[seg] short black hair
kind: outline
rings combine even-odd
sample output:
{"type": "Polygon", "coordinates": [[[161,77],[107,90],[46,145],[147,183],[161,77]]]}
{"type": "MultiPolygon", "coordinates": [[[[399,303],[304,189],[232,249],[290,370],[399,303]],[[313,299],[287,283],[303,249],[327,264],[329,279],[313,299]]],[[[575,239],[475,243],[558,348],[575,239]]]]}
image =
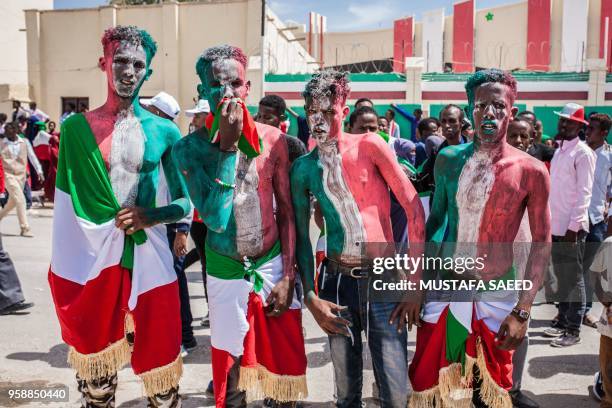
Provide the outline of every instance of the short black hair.
{"type": "Polygon", "coordinates": [[[274,109],[279,117],[285,114],[286,108],[286,104],[285,100],[281,97],[277,95],[266,95],[259,101],[259,105],[265,106],[274,109]]]}
{"type": "Polygon", "coordinates": [[[515,117],[510,123],[514,122],[517,123],[523,123],[527,124],[530,128],[531,131],[534,131],[534,125],[531,124],[528,120],[517,117],[515,117]]]}
{"type": "Polygon", "coordinates": [[[368,106],[361,106],[353,111],[349,117],[349,127],[352,127],[356,121],[358,117],[364,115],[369,114],[373,114],[378,120],[378,115],[374,109],[368,106]]]}
{"type": "Polygon", "coordinates": [[[526,116],[530,115],[533,116],[534,120],[534,126],[536,121],[537,123],[537,117],[533,111],[525,110],[516,115],[516,117],[526,116]]]}
{"type": "Polygon", "coordinates": [[[415,109],[414,109],[413,113],[417,113],[422,115],[423,112],[421,108],[417,108],[415,109]]]}
{"type": "Polygon", "coordinates": [[[6,122],[7,118],[7,114],[3,113],[0,113],[0,122],[6,122]]]}
{"type": "Polygon", "coordinates": [[[455,108],[459,110],[460,112],[460,116],[459,120],[462,121],[465,117],[465,113],[463,109],[459,105],[450,103],[444,106],[439,115],[441,119],[441,116],[443,112],[452,108],[455,108]]]}
{"type": "Polygon", "coordinates": [[[366,97],[361,97],[363,98],[360,98],[356,101],[354,106],[357,107],[357,105],[358,105],[363,102],[369,102],[373,107],[374,105],[374,104],[371,99],[366,97]]]}
{"type": "Polygon", "coordinates": [[[395,118],[395,111],[391,108],[389,108],[386,112],[386,114],[390,114],[388,115],[390,116],[392,120],[393,119],[395,118]]]}
{"type": "Polygon", "coordinates": [[[440,122],[437,118],[433,117],[429,117],[420,121],[418,125],[418,129],[420,133],[422,133],[426,131],[430,124],[431,123],[435,123],[438,128],[442,126],[440,122]]]}
{"type": "Polygon", "coordinates": [[[599,122],[600,128],[602,130],[608,133],[612,125],[612,122],[610,116],[606,114],[600,113],[596,113],[592,115],[589,115],[589,121],[595,121],[599,122]]]}

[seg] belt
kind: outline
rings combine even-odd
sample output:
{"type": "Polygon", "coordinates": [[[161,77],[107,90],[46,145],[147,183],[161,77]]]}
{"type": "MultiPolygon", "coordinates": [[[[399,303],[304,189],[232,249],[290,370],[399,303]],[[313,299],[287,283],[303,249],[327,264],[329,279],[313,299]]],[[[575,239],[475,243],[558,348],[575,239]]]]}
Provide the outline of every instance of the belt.
{"type": "Polygon", "coordinates": [[[339,274],[351,277],[357,279],[363,279],[369,277],[369,272],[370,268],[359,265],[355,266],[343,264],[328,258],[323,259],[323,265],[325,268],[325,273],[333,275],[339,274]]]}

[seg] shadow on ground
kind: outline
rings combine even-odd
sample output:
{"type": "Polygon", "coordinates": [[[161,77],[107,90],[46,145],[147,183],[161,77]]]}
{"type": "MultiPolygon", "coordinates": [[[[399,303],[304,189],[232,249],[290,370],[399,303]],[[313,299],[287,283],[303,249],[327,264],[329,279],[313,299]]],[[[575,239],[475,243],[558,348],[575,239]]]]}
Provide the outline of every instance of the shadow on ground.
{"type": "MultiPolygon", "coordinates": [[[[577,355],[560,355],[530,358],[528,372],[533,378],[543,379],[549,378],[555,375],[564,373],[578,375],[593,375],[598,370],[599,364],[599,356],[596,354],[581,354],[577,355]]],[[[552,407],[553,405],[547,405],[552,407]]]]}
{"type": "Polygon", "coordinates": [[[66,344],[62,343],[54,346],[47,352],[19,352],[10,354],[6,356],[7,359],[25,361],[42,361],[48,363],[51,367],[58,368],[68,368],[67,358],[68,348],[66,344]]]}

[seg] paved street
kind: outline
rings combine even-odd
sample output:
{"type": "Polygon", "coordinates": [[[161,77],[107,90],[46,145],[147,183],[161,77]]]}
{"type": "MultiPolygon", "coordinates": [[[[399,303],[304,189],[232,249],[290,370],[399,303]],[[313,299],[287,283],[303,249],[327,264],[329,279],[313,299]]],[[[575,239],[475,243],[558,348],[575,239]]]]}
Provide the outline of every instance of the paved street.
{"type": "MultiPolygon", "coordinates": [[[[18,237],[19,228],[15,216],[10,216],[1,222],[2,239],[5,248],[15,262],[27,299],[37,304],[29,314],[6,316],[0,316],[0,407],[26,406],[31,407],[79,407],[74,373],[66,364],[67,348],[62,342],[47,282],[47,273],[50,257],[52,214],[48,209],[37,209],[38,216],[29,216],[35,238],[18,237]],[[67,384],[70,392],[70,403],[26,403],[18,405],[8,400],[8,389],[18,387],[44,387],[52,384],[67,384]]],[[[594,329],[583,327],[583,343],[568,349],[556,349],[549,346],[549,341],[542,336],[543,331],[554,314],[554,307],[546,305],[533,308],[534,319],[530,328],[531,344],[523,388],[545,408],[552,407],[556,408],[595,407],[599,406],[589,396],[589,388],[598,365],[599,336],[594,329]]],[[[188,408],[214,406],[213,401],[205,397],[203,392],[211,376],[210,334],[208,329],[201,329],[199,323],[206,310],[200,273],[194,265],[188,272],[192,310],[196,319],[194,326],[199,347],[186,358],[184,375],[181,384],[181,392],[185,399],[183,406],[188,408]]],[[[330,406],[333,399],[333,376],[326,337],[307,311],[304,317],[308,363],[309,406],[330,406]]],[[[139,381],[128,366],[119,373],[118,407],[144,407],[143,392],[139,381]]],[[[364,395],[370,406],[371,402],[373,375],[369,358],[365,363],[364,395]]],[[[410,356],[414,349],[415,334],[410,334],[410,356]]],[[[598,304],[594,313],[600,314],[601,309],[598,304]]]]}

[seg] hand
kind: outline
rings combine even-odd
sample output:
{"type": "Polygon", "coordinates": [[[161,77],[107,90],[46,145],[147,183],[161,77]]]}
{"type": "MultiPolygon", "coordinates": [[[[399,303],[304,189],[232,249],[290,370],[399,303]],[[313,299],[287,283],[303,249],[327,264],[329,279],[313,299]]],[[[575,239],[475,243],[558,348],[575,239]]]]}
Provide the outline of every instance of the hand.
{"type": "Polygon", "coordinates": [[[43,184],[45,180],[45,178],[43,174],[37,174],[38,182],[41,184],[43,184]]]}
{"type": "Polygon", "coordinates": [[[495,339],[498,348],[502,350],[511,350],[516,349],[525,336],[528,327],[527,320],[523,321],[514,315],[513,314],[509,314],[502,323],[495,339]]]}
{"type": "Polygon", "coordinates": [[[146,209],[139,207],[132,207],[130,208],[122,208],[117,214],[115,218],[115,223],[116,227],[126,231],[127,235],[131,235],[138,231],[151,226],[154,225],[146,215],[146,209]]]}
{"type": "Polygon", "coordinates": [[[244,103],[237,98],[226,98],[223,102],[220,112],[219,124],[220,142],[220,150],[224,151],[231,150],[235,150],[243,128],[243,115],[241,103],[244,103]]]}
{"type": "Polygon", "coordinates": [[[420,320],[421,302],[399,302],[390,315],[389,324],[392,325],[397,319],[397,329],[400,334],[405,328],[407,323],[408,329],[411,332],[413,323],[417,327],[421,327],[420,320]]]}
{"type": "Polygon", "coordinates": [[[566,242],[576,243],[577,241],[577,239],[578,233],[570,230],[567,230],[565,236],[563,237],[563,241],[566,242]]]}
{"type": "Polygon", "coordinates": [[[273,288],[270,294],[267,298],[264,305],[268,309],[267,316],[272,316],[276,317],[281,315],[288,310],[292,302],[295,284],[295,280],[285,275],[273,288]]]}
{"type": "Polygon", "coordinates": [[[187,241],[188,233],[184,232],[181,232],[177,231],[175,237],[173,245],[173,250],[176,257],[186,256],[187,252],[187,241]]]}
{"type": "Polygon", "coordinates": [[[331,335],[342,335],[350,337],[350,333],[348,328],[351,324],[348,320],[341,318],[335,314],[346,309],[346,306],[340,306],[328,301],[323,300],[314,295],[307,303],[309,309],[317,323],[326,334],[331,335]]]}

